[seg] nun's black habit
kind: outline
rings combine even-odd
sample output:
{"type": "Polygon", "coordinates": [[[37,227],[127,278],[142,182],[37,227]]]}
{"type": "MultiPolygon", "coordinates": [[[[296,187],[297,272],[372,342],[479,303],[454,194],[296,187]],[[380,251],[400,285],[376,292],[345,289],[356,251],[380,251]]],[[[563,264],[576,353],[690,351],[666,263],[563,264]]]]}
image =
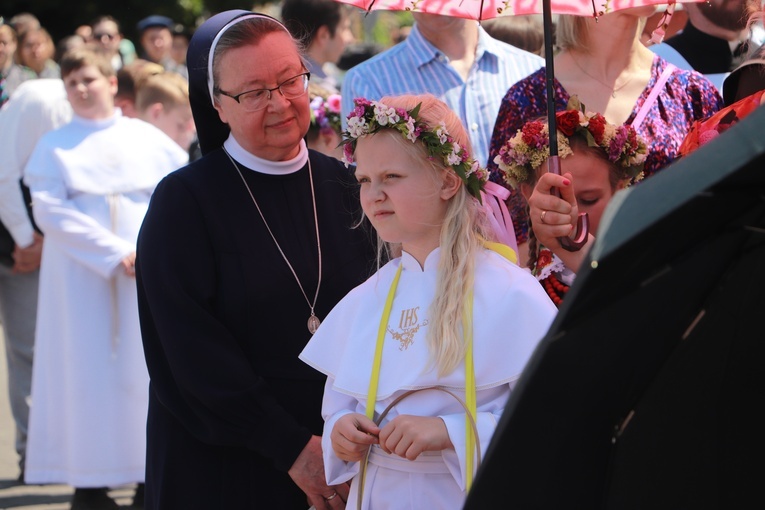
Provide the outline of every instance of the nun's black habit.
{"type": "MultiPolygon", "coordinates": [[[[306,323],[310,311],[295,279],[265,227],[238,173],[221,147],[229,133],[212,107],[207,84],[207,62],[210,45],[218,32],[234,18],[253,14],[247,11],[229,11],[210,18],[193,36],[188,55],[192,107],[204,157],[168,176],[157,187],[138,239],[138,298],[145,354],[151,379],[147,445],[146,508],[169,510],[227,510],[256,508],[307,509],[306,497],[286,473],[313,434],[320,435],[323,423],[320,414],[324,377],[297,359],[310,336],[306,323]]],[[[360,209],[351,174],[342,163],[312,151],[309,155],[313,173],[323,260],[322,280],[315,313],[322,319],[343,296],[371,273],[374,253],[368,232],[350,228],[360,209]]],[[[316,289],[318,256],[308,167],[287,175],[268,175],[243,168],[243,173],[272,230],[310,298],[316,289]]]]}

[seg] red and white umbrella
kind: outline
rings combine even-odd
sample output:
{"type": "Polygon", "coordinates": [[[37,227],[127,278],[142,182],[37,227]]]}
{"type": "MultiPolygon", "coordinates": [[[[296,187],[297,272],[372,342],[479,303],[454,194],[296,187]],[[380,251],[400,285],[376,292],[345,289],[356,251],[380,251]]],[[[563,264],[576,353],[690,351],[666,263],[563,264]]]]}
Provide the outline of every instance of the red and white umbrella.
{"type": "MultiPolygon", "coordinates": [[[[543,14],[545,48],[548,125],[551,133],[555,133],[555,103],[552,31],[552,13],[598,17],[618,10],[653,5],[667,5],[665,13],[653,35],[652,41],[660,43],[678,0],[336,0],[369,11],[377,10],[407,11],[450,16],[481,21],[499,17],[515,15],[543,14]]],[[[588,228],[588,221],[586,213],[581,213],[579,219],[576,231],[571,238],[560,238],[561,246],[571,251],[578,251],[587,240],[588,228]]],[[[550,156],[548,163],[549,171],[560,174],[560,163],[558,155],[557,137],[549,136],[550,156]]],[[[681,2],[694,3],[705,0],[679,0],[681,2]]]]}
{"type": "MultiPolygon", "coordinates": [[[[543,13],[545,0],[338,0],[338,1],[356,6],[367,11],[380,10],[412,11],[444,15],[469,19],[484,20],[505,16],[518,15],[539,14],[543,13]]],[[[549,4],[552,13],[585,16],[600,16],[618,10],[656,4],[674,5],[675,1],[661,0],[550,0],[549,4]]]]}

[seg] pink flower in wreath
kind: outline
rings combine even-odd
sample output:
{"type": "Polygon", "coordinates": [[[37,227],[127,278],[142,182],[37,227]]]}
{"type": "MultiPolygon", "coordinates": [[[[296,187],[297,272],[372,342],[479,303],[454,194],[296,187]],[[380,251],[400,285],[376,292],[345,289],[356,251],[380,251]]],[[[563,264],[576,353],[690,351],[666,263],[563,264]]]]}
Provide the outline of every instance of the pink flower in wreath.
{"type": "Polygon", "coordinates": [[[326,100],[326,105],[330,111],[336,113],[340,113],[341,109],[341,96],[338,94],[333,94],[328,96],[326,100]]]}

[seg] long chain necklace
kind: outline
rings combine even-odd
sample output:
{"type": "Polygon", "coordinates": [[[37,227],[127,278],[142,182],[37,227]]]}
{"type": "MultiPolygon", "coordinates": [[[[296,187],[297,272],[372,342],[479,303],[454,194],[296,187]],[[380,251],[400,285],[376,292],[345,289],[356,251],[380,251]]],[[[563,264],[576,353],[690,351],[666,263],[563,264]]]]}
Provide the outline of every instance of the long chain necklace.
{"type": "Polygon", "coordinates": [[[584,74],[611,90],[611,97],[616,99],[616,92],[620,90],[630,83],[633,78],[629,78],[623,83],[617,87],[615,85],[610,85],[607,83],[594,76],[584,69],[574,57],[573,54],[569,53],[572,60],[575,64],[584,74]]]}
{"type": "Polygon", "coordinates": [[[312,303],[309,299],[295,271],[275,237],[258,204],[238,165],[225,148],[224,151],[237,171],[249,194],[264,224],[280,253],[293,275],[310,309],[310,315],[307,321],[307,327],[311,334],[314,334],[320,326],[320,320],[315,314],[315,306],[317,302],[322,276],[322,256],[319,233],[317,210],[310,158],[308,160],[309,179],[311,187],[313,209],[316,233],[318,256],[318,281],[315,294],[312,303]]]}

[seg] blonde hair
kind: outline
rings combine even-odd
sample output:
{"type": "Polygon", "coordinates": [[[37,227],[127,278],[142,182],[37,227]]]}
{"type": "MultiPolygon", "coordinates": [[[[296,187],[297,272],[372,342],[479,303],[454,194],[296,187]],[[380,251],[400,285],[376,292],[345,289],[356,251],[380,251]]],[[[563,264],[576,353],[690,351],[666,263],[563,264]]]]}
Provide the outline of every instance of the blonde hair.
{"type": "Polygon", "coordinates": [[[118,90],[117,97],[135,102],[138,84],[151,75],[165,73],[164,69],[160,64],[154,63],[144,59],[137,59],[132,62],[124,66],[117,71],[118,90]]]}
{"type": "Polygon", "coordinates": [[[174,72],[167,71],[157,74],[153,74],[145,77],[136,84],[136,108],[139,112],[143,112],[152,105],[158,103],[162,104],[165,110],[170,110],[182,106],[189,105],[189,91],[188,82],[179,74],[174,72]]]}
{"type": "Polygon", "coordinates": [[[587,41],[589,37],[589,26],[585,17],[569,15],[559,15],[555,30],[556,45],[561,49],[573,49],[583,51],[587,51],[587,41]]]}
{"type": "MultiPolygon", "coordinates": [[[[462,318],[463,306],[474,285],[475,255],[482,247],[481,238],[495,240],[482,207],[468,192],[462,180],[458,179],[460,184],[457,193],[450,199],[440,232],[440,258],[435,298],[429,310],[430,319],[427,340],[432,362],[437,367],[439,375],[451,373],[465,357],[465,345],[462,330],[462,318]]],[[[469,138],[457,115],[443,102],[431,95],[405,95],[381,98],[380,102],[389,106],[410,111],[420,103],[419,118],[433,128],[442,122],[455,141],[472,152],[469,138]]],[[[424,145],[419,141],[413,143],[397,132],[393,139],[397,141],[403,149],[430,166],[436,178],[443,178],[444,173],[454,171],[437,158],[429,159],[424,145]]],[[[388,246],[390,252],[396,252],[397,246],[388,246]]]]}

